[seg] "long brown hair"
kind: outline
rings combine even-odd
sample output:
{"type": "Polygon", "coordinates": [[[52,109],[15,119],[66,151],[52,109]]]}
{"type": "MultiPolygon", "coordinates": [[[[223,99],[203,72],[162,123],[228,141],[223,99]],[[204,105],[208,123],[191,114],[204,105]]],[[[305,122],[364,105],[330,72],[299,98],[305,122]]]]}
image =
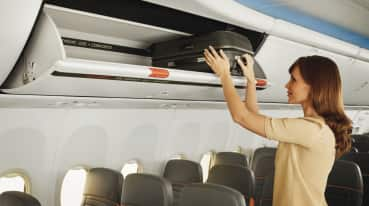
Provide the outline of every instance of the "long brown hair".
{"type": "Polygon", "coordinates": [[[294,68],[298,67],[304,80],[310,87],[310,92],[309,97],[316,112],[325,119],[326,123],[334,133],[336,141],[336,156],[337,158],[351,149],[351,143],[352,121],[347,116],[344,111],[344,107],[342,93],[342,84],[338,68],[334,61],[325,57],[315,55],[313,56],[301,57],[294,62],[289,69],[290,74],[294,68]]]}

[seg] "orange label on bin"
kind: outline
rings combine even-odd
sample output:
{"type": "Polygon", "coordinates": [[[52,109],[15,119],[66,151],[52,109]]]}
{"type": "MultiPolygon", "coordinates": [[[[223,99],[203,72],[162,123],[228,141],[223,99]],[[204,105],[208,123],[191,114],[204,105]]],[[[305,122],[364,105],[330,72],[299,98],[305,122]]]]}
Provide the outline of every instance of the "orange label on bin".
{"type": "Polygon", "coordinates": [[[257,79],[256,82],[256,86],[266,86],[267,84],[267,80],[263,79],[257,79]]]}
{"type": "Polygon", "coordinates": [[[157,68],[150,68],[151,71],[151,75],[150,73],[149,77],[162,78],[167,78],[169,75],[169,71],[165,69],[157,68]]]}

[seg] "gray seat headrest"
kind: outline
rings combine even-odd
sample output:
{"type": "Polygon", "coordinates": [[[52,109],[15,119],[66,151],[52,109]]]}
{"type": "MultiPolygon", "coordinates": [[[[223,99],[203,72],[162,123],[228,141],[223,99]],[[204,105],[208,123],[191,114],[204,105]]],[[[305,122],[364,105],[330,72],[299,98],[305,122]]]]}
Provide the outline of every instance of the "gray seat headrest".
{"type": "Polygon", "coordinates": [[[201,183],[202,181],[202,172],[201,165],[198,163],[193,161],[187,160],[172,160],[168,161],[165,167],[164,174],[163,176],[171,182],[174,183],[193,183],[197,182],[201,183]]]}
{"type": "Polygon", "coordinates": [[[3,206],[41,206],[40,202],[35,198],[27,193],[15,191],[8,191],[0,194],[0,205],[3,206]]]}
{"type": "Polygon", "coordinates": [[[255,150],[253,157],[252,165],[251,167],[255,174],[255,178],[263,177],[267,176],[270,172],[274,170],[274,163],[276,152],[276,148],[273,148],[266,147],[262,148],[259,148],[255,150]]]}
{"type": "Polygon", "coordinates": [[[214,165],[233,165],[237,166],[248,167],[248,163],[246,155],[240,153],[234,152],[220,152],[215,155],[215,161],[214,165]]]}
{"type": "Polygon", "coordinates": [[[93,168],[89,170],[87,175],[85,187],[83,195],[85,199],[88,198],[93,198],[98,200],[111,202],[115,203],[119,203],[121,199],[121,194],[123,181],[123,177],[121,173],[107,168],[93,168]]]}
{"type": "Polygon", "coordinates": [[[211,168],[211,169],[208,176],[207,183],[211,183],[218,184],[230,187],[238,191],[246,197],[249,198],[249,197],[253,197],[254,194],[255,180],[253,172],[248,168],[238,166],[228,165],[216,165],[211,168]]]}
{"type": "Polygon", "coordinates": [[[173,202],[173,194],[172,190],[171,183],[162,177],[157,176],[149,174],[131,174],[126,177],[123,187],[122,200],[122,205],[147,206],[171,206],[173,202]]]}
{"type": "Polygon", "coordinates": [[[183,190],[181,197],[179,201],[179,206],[245,206],[245,200],[241,193],[231,188],[225,186],[213,184],[205,184],[193,183],[195,184],[186,185],[183,190]]]}

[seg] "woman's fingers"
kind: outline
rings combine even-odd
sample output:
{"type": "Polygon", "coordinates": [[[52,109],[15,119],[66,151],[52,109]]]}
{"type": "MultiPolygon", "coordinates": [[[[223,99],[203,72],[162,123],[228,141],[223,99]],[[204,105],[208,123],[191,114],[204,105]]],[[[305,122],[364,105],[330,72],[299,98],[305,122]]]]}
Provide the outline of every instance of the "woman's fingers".
{"type": "Polygon", "coordinates": [[[206,59],[208,63],[213,63],[215,59],[214,58],[211,53],[210,53],[208,49],[205,49],[204,52],[205,59],[206,59]]]}
{"type": "Polygon", "coordinates": [[[220,57],[216,51],[212,46],[209,46],[209,48],[211,52],[211,53],[215,59],[220,58],[220,57]]]}
{"type": "Polygon", "coordinates": [[[230,67],[228,58],[226,56],[222,50],[221,52],[220,50],[219,55],[213,47],[209,46],[209,48],[205,49],[204,50],[205,61],[214,72],[219,77],[224,75],[225,74],[229,73],[230,67]]]}
{"type": "Polygon", "coordinates": [[[209,57],[207,57],[207,55],[204,51],[205,61],[209,67],[210,66],[212,65],[211,59],[210,61],[209,57]]]}
{"type": "Polygon", "coordinates": [[[243,55],[244,58],[246,58],[247,64],[252,65],[253,65],[254,61],[251,55],[246,53],[246,54],[243,55]]]}
{"type": "Polygon", "coordinates": [[[244,63],[241,59],[242,58],[238,58],[237,61],[237,62],[242,69],[243,70],[247,69],[244,63]]]}
{"type": "Polygon", "coordinates": [[[228,61],[228,58],[225,54],[221,48],[220,53],[221,56],[224,60],[228,61]]]}
{"type": "Polygon", "coordinates": [[[237,61],[241,68],[242,68],[244,75],[248,80],[248,81],[253,82],[255,80],[254,67],[254,61],[250,54],[245,54],[241,56],[246,59],[246,65],[243,63],[241,59],[238,59],[237,61]]]}
{"type": "Polygon", "coordinates": [[[206,62],[208,66],[211,66],[211,63],[206,59],[208,58],[205,58],[205,62],[206,62]]]}

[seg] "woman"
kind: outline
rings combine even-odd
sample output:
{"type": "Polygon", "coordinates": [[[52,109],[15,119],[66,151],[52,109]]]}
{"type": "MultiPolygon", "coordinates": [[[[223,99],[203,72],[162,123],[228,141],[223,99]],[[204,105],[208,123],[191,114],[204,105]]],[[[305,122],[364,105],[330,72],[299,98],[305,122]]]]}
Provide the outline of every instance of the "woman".
{"type": "Polygon", "coordinates": [[[341,82],[337,66],[332,60],[319,56],[300,57],[289,69],[291,77],[286,86],[289,104],[301,104],[305,117],[297,118],[271,118],[259,114],[256,97],[255,78],[253,68],[254,63],[252,57],[246,54],[247,66],[238,59],[238,63],[241,67],[247,80],[247,97],[244,104],[235,90],[229,70],[229,60],[221,49],[218,54],[211,45],[204,53],[206,61],[215,73],[220,78],[227,104],[234,121],[249,130],[263,137],[279,141],[275,162],[275,173],[273,195],[273,206],[327,206],[324,194],[328,175],[336,158],[349,150],[351,146],[350,136],[351,132],[351,122],[344,112],[341,90],[341,82]]]}

